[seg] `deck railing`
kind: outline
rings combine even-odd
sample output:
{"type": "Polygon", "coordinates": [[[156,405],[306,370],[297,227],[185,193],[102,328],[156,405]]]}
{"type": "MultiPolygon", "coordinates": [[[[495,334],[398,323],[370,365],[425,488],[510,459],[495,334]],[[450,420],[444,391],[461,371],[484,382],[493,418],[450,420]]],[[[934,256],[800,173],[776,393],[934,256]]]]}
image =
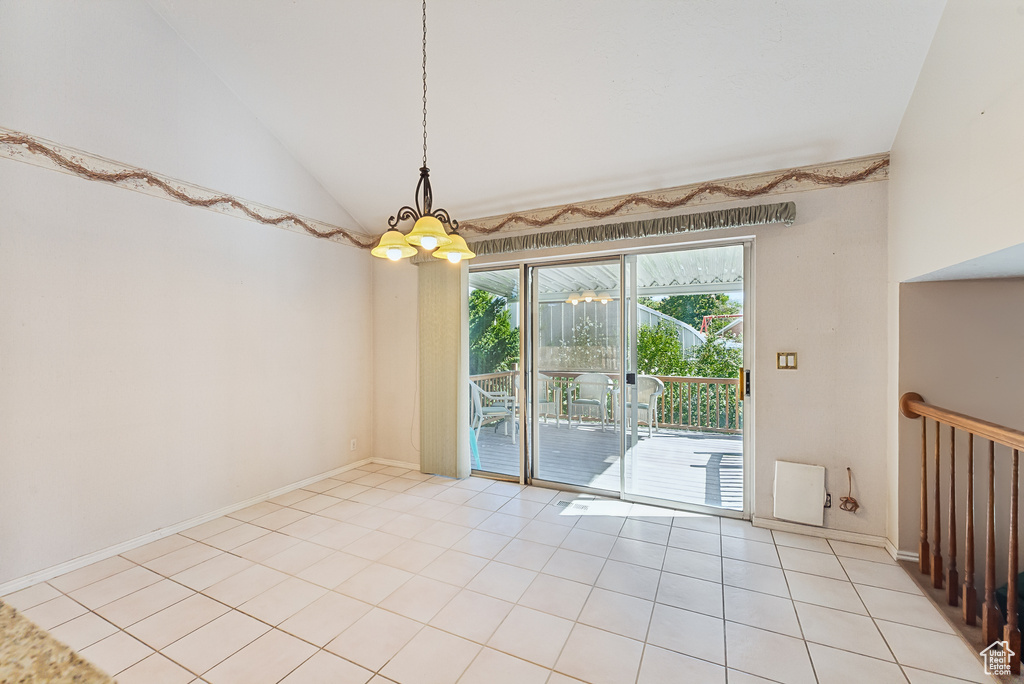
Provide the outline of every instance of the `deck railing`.
{"type": "Polygon", "coordinates": [[[518,371],[506,371],[501,372],[469,376],[471,381],[475,382],[483,391],[490,393],[496,393],[515,394],[515,376],[518,371]]]}
{"type": "Polygon", "coordinates": [[[665,384],[665,390],[658,407],[659,424],[669,427],[728,433],[740,433],[742,429],[743,407],[739,392],[740,386],[739,378],[711,378],[668,376],[655,376],[665,384]]]}
{"type": "Polygon", "coordinates": [[[951,606],[962,605],[962,619],[968,625],[975,625],[977,620],[977,594],[975,585],[974,458],[975,436],[988,441],[988,479],[986,521],[984,594],[981,614],[983,643],[1006,641],[1013,656],[1010,661],[1013,674],[1019,674],[1021,638],[1017,610],[1018,538],[1018,471],[1019,451],[1024,449],[1024,432],[979,419],[926,403],[918,393],[908,393],[901,396],[900,409],[905,417],[922,420],[919,571],[929,576],[934,589],[945,589],[947,603],[951,606]],[[995,480],[996,444],[1008,449],[1012,460],[1012,476],[1008,484],[1010,509],[1009,513],[1006,617],[1005,623],[996,601],[995,480]],[[964,568],[962,583],[958,575],[957,560],[956,430],[967,433],[964,568]],[[941,447],[943,427],[948,428],[947,446],[949,459],[947,561],[943,572],[941,497],[941,447]],[[934,426],[932,443],[933,451],[932,542],[929,542],[928,430],[930,418],[934,426]]]}
{"type": "MultiPolygon", "coordinates": [[[[684,429],[735,434],[742,432],[743,418],[743,402],[740,394],[741,384],[739,378],[714,378],[671,376],[655,376],[664,383],[665,389],[657,404],[656,413],[659,426],[684,429]]],[[[576,377],[587,371],[572,372],[560,371],[541,371],[547,378],[537,390],[548,396],[553,396],[550,390],[557,387],[561,390],[560,417],[567,417],[569,395],[576,377]]],[[[472,375],[470,379],[487,392],[502,392],[511,394],[515,392],[514,378],[517,371],[472,375]]],[[[614,388],[618,386],[620,377],[616,374],[606,373],[612,379],[614,388]]],[[[607,411],[613,410],[610,396],[607,411]]]]}

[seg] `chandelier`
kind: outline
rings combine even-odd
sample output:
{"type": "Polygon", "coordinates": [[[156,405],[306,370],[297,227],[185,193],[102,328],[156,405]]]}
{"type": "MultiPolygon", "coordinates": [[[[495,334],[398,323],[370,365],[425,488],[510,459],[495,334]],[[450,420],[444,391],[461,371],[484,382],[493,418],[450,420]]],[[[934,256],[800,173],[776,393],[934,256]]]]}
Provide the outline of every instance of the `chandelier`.
{"type": "Polygon", "coordinates": [[[446,209],[432,207],[432,194],[427,163],[427,126],[426,23],[426,0],[422,2],[422,15],[423,150],[422,165],[415,195],[415,206],[404,206],[394,215],[388,219],[390,230],[383,234],[378,244],[370,253],[374,256],[396,261],[415,255],[419,246],[434,256],[454,263],[477,256],[469,249],[465,240],[457,234],[458,221],[451,219],[446,209]],[[397,229],[399,223],[409,219],[415,219],[414,228],[406,235],[397,229]],[[452,233],[446,232],[445,225],[451,226],[452,233]]]}

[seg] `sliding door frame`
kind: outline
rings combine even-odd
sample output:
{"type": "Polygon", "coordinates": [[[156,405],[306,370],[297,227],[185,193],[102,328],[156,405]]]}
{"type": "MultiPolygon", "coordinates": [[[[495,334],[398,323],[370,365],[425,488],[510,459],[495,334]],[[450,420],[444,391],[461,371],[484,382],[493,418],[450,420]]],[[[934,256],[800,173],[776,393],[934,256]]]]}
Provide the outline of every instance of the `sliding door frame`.
{"type": "MultiPolygon", "coordinates": [[[[627,353],[636,356],[636,349],[626,349],[626,344],[636,345],[635,316],[626,311],[627,274],[626,257],[674,251],[694,250],[735,245],[743,247],[743,317],[744,323],[743,368],[754,375],[756,325],[754,235],[731,238],[665,243],[635,248],[597,249],[581,255],[548,257],[521,256],[505,261],[496,261],[470,270],[478,272],[517,268],[519,272],[520,362],[516,380],[520,398],[518,409],[521,428],[519,483],[605,497],[731,518],[750,519],[753,512],[755,477],[753,468],[755,460],[754,423],[755,403],[753,393],[744,393],[742,440],[743,448],[743,505],[741,511],[711,506],[625,494],[626,441],[625,402],[621,400],[617,409],[622,427],[620,445],[620,487],[618,491],[572,485],[541,479],[535,476],[539,425],[531,418],[536,415],[534,380],[539,335],[537,309],[539,304],[537,279],[534,272],[535,267],[582,265],[599,261],[620,261],[620,392],[626,392],[627,353]]],[[[512,477],[475,470],[475,475],[497,479],[516,480],[512,477]]],[[[635,277],[635,264],[629,275],[635,277]]],[[[632,298],[636,297],[634,284],[632,298]]]]}
{"type": "MultiPolygon", "coordinates": [[[[535,342],[540,339],[539,322],[539,309],[540,303],[538,279],[534,270],[539,268],[586,265],[598,262],[619,263],[621,277],[622,252],[608,254],[548,260],[524,260],[523,265],[530,283],[530,308],[532,322],[529,340],[529,371],[526,384],[532,389],[536,386],[535,370],[539,371],[537,355],[540,345],[535,342]]],[[[533,475],[539,471],[539,448],[539,421],[534,420],[530,425],[530,440],[531,448],[525,455],[525,470],[531,473],[532,477],[523,483],[530,485],[619,499],[619,491],[577,485],[542,479],[533,475]]],[[[531,392],[531,415],[537,416],[536,392],[531,392]]],[[[620,348],[622,326],[620,317],[620,348]]],[[[621,281],[620,283],[620,306],[621,304],[621,281]]]]}

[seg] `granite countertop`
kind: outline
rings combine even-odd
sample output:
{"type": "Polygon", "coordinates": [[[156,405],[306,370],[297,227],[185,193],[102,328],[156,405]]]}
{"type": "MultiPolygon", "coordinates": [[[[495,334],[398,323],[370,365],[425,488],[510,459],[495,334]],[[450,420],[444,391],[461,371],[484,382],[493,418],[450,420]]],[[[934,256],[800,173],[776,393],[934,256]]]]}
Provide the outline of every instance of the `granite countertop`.
{"type": "Polygon", "coordinates": [[[0,601],[0,684],[114,684],[111,678],[9,606],[0,601]]]}

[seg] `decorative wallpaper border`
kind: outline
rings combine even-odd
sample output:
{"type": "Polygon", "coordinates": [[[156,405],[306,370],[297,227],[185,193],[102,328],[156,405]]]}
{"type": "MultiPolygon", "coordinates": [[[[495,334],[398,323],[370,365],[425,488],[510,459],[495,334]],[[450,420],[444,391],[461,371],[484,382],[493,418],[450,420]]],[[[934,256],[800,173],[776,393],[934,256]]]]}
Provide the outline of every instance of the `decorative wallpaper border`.
{"type": "Polygon", "coordinates": [[[155,196],[163,197],[194,207],[199,207],[277,227],[367,249],[376,244],[377,238],[247,200],[221,193],[190,183],[127,165],[13,130],[0,128],[0,158],[7,158],[75,175],[88,180],[103,182],[155,196]]]}
{"type": "Polygon", "coordinates": [[[889,153],[855,159],[750,175],[602,199],[500,215],[460,222],[460,230],[473,232],[484,235],[605,219],[615,216],[627,216],[733,199],[745,199],[812,189],[816,187],[839,187],[855,183],[888,180],[889,153]]]}
{"type": "MultiPolygon", "coordinates": [[[[887,153],[861,158],[720,180],[482,218],[461,222],[459,230],[485,235],[512,233],[551,226],[590,222],[613,217],[623,217],[735,199],[745,199],[825,187],[839,187],[855,183],[887,180],[890,160],[887,153]]],[[[373,248],[379,238],[205,188],[198,185],[158,174],[16,131],[0,127],[0,158],[7,158],[160,197],[316,237],[365,249],[373,248]]]]}

